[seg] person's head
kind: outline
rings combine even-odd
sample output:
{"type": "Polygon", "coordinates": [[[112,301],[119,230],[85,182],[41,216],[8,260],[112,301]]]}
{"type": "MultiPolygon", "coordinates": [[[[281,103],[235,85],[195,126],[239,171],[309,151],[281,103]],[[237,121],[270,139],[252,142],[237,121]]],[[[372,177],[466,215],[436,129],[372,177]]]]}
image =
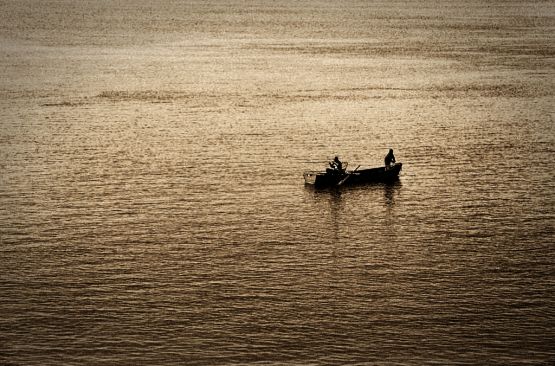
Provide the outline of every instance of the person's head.
{"type": "Polygon", "coordinates": [[[335,156],[334,159],[334,161],[339,162],[339,160],[338,156],[335,156]]]}
{"type": "Polygon", "coordinates": [[[393,154],[391,153],[393,153],[393,149],[389,149],[389,153],[393,154]]]}

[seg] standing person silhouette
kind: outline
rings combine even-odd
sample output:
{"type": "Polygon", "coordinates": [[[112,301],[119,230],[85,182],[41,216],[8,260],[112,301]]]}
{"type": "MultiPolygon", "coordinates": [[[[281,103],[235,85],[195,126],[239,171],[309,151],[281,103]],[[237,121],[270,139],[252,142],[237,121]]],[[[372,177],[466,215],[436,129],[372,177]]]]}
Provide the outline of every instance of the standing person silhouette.
{"type": "Polygon", "coordinates": [[[389,149],[389,151],[384,160],[386,169],[387,169],[393,164],[395,164],[395,157],[393,153],[393,149],[389,149]]]}

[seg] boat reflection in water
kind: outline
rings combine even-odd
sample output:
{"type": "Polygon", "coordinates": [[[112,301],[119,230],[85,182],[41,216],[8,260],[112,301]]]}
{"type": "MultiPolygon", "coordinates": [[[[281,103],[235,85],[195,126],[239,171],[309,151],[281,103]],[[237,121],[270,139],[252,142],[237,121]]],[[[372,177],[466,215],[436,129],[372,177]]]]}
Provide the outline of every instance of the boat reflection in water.
{"type": "Polygon", "coordinates": [[[364,241],[365,234],[376,239],[375,233],[379,232],[388,237],[395,236],[397,227],[398,213],[395,207],[397,203],[403,186],[400,178],[389,182],[347,186],[335,186],[316,189],[311,185],[305,185],[305,191],[314,207],[314,219],[319,221],[323,233],[328,231],[331,240],[335,243],[343,243],[351,245],[355,242],[364,241]],[[358,228],[356,232],[350,230],[353,226],[358,228]]]}
{"type": "Polygon", "coordinates": [[[393,206],[395,203],[395,199],[399,192],[402,186],[402,182],[398,179],[391,182],[378,184],[379,187],[380,185],[383,189],[384,195],[384,202],[386,206],[393,206]]]}

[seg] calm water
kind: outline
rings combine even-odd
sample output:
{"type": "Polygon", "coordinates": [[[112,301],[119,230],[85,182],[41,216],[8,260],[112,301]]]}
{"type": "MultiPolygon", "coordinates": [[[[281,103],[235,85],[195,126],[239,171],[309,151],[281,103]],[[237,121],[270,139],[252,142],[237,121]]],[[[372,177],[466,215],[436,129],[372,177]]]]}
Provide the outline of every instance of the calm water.
{"type": "Polygon", "coordinates": [[[244,364],[289,365],[553,364],[555,360],[555,153],[554,109],[555,4],[547,1],[398,1],[301,1],[10,1],[0,2],[0,365],[235,365],[244,364]],[[379,166],[391,146],[404,166],[399,183],[319,192],[303,186],[302,171],[322,168],[335,153],[354,166],[379,166]]]}

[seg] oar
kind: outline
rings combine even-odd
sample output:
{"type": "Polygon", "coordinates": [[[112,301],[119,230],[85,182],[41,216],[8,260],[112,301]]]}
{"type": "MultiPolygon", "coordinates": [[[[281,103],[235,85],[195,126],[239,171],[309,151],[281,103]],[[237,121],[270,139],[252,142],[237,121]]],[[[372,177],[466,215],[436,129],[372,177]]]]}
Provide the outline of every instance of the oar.
{"type": "Polygon", "coordinates": [[[360,166],[361,165],[357,166],[357,168],[350,173],[347,173],[347,176],[341,180],[341,181],[337,183],[337,187],[338,186],[342,185],[346,180],[347,182],[347,179],[357,171],[360,166]]]}

